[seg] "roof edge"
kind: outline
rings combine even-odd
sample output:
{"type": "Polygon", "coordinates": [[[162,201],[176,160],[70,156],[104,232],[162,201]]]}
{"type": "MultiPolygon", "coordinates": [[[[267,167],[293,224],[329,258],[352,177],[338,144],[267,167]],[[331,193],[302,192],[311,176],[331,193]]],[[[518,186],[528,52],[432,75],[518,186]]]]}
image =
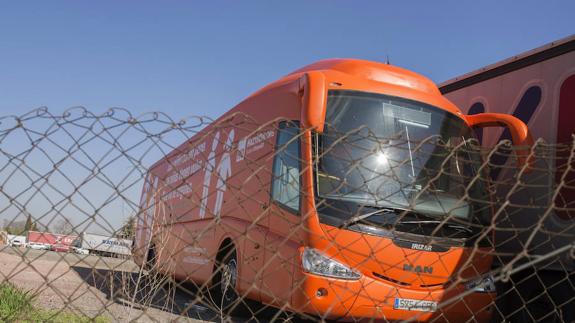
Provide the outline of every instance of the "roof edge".
{"type": "Polygon", "coordinates": [[[575,50],[575,34],[533,49],[484,67],[437,84],[442,94],[445,94],[498,76],[547,60],[575,50]]]}

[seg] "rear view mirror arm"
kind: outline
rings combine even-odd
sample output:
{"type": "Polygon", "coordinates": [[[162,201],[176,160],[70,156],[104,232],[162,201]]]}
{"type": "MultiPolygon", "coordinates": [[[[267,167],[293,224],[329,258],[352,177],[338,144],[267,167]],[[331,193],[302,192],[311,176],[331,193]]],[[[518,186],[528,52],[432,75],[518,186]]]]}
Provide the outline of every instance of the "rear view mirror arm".
{"type": "Polygon", "coordinates": [[[465,117],[469,126],[474,128],[493,127],[498,127],[503,126],[509,129],[512,137],[512,142],[514,146],[522,146],[528,149],[515,150],[520,168],[525,165],[530,152],[529,148],[534,145],[534,141],[530,131],[527,125],[519,119],[509,114],[493,113],[479,113],[481,114],[469,115],[465,117]]]}

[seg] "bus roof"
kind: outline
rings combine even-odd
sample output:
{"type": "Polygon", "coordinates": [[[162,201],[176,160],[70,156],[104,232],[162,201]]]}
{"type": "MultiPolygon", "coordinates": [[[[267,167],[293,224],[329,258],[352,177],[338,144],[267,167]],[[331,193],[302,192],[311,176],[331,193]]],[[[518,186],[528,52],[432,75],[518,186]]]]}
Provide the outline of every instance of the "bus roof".
{"type": "MultiPolygon", "coordinates": [[[[341,77],[353,80],[355,84],[363,84],[368,88],[373,88],[373,85],[378,84],[384,87],[388,85],[394,88],[396,92],[403,88],[409,90],[411,94],[404,93],[406,98],[417,100],[430,104],[437,105],[437,102],[430,102],[429,98],[443,98],[436,84],[428,78],[412,71],[388,64],[359,59],[343,58],[321,60],[296,70],[261,88],[247,97],[244,101],[276,87],[283,85],[300,77],[307,72],[316,71],[322,72],[326,77],[326,82],[338,81],[341,77]],[[423,97],[416,94],[414,93],[420,93],[423,97]]],[[[445,99],[445,104],[440,104],[444,109],[454,113],[460,113],[459,109],[445,99]]]]}
{"type": "Polygon", "coordinates": [[[395,66],[383,63],[357,59],[326,59],[311,64],[297,70],[288,75],[291,75],[320,70],[331,70],[347,74],[356,77],[378,82],[391,84],[409,88],[434,95],[440,94],[434,82],[427,78],[414,72],[395,66]]]}

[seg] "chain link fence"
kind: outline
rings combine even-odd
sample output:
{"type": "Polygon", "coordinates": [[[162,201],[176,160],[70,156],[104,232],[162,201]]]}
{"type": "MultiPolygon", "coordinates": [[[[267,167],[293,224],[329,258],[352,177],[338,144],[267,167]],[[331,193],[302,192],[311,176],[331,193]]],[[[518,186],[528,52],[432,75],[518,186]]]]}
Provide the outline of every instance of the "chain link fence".
{"type": "MultiPolygon", "coordinates": [[[[0,117],[0,219],[3,223],[0,275],[1,286],[26,291],[34,307],[48,311],[44,319],[57,321],[67,314],[80,321],[324,321],[571,322],[575,320],[575,253],[573,145],[554,145],[539,140],[531,147],[513,147],[505,140],[494,147],[481,147],[470,130],[445,123],[437,136],[424,121],[394,122],[372,130],[364,122],[334,115],[321,134],[301,127],[297,120],[276,119],[263,121],[244,114],[228,114],[214,122],[210,118],[192,117],[177,121],[160,112],[135,117],[126,110],[114,109],[99,115],[78,107],[57,116],[42,108],[19,116],[0,117]]],[[[30,319],[27,315],[3,311],[1,321],[30,319]]]]}

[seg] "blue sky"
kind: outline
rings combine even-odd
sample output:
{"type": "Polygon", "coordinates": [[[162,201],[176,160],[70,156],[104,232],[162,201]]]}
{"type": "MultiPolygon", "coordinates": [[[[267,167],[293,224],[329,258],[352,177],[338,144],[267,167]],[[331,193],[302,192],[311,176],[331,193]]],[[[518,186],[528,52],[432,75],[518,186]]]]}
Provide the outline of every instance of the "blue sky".
{"type": "MultiPolygon", "coordinates": [[[[69,108],[82,105],[97,115],[112,107],[123,107],[137,115],[152,111],[162,111],[175,120],[188,116],[206,116],[215,118],[261,87],[296,69],[321,59],[337,57],[349,57],[383,61],[389,56],[392,64],[411,69],[440,82],[572,34],[575,30],[575,1],[217,1],[58,1],[0,1],[0,116],[19,115],[43,105],[56,115],[69,108]]],[[[57,167],[62,172],[51,175],[50,180],[62,193],[43,185],[36,189],[22,173],[17,173],[2,187],[5,194],[18,197],[33,216],[50,218],[54,213],[69,217],[79,226],[89,220],[78,208],[90,214],[96,212],[109,221],[109,225],[98,219],[88,228],[91,232],[108,233],[119,227],[126,216],[134,212],[127,202],[119,199],[116,190],[124,190],[128,200],[137,204],[141,187],[141,174],[127,172],[134,165],[124,160],[102,169],[100,175],[109,176],[83,184],[80,193],[74,191],[90,173],[79,164],[91,165],[83,153],[88,151],[93,156],[106,156],[110,145],[97,140],[84,144],[79,152],[62,128],[59,133],[51,135],[52,142],[43,140],[44,150],[37,147],[25,162],[29,169],[13,161],[0,172],[2,184],[13,169],[19,168],[30,174],[36,171],[42,174],[52,172],[53,162],[74,150],[76,159],[68,159],[57,167]],[[47,194],[48,201],[37,194],[33,202],[25,202],[37,189],[47,194]],[[72,204],[59,201],[68,194],[75,194],[72,204]],[[117,198],[106,205],[109,196],[117,198]]],[[[15,131],[1,143],[0,166],[8,163],[6,151],[17,154],[32,147],[22,131],[15,131]]],[[[21,210],[11,205],[9,210],[0,210],[0,219],[13,219],[21,210]]],[[[29,126],[50,127],[51,123],[45,119],[29,126]]],[[[78,127],[72,132],[79,138],[83,128],[78,127]]],[[[0,205],[8,205],[7,200],[0,194],[0,205]]],[[[0,130],[8,124],[6,120],[0,120],[0,130]]]]}
{"type": "Polygon", "coordinates": [[[175,118],[191,115],[216,117],[259,88],[297,68],[320,59],[335,57],[351,57],[382,61],[389,55],[392,63],[421,73],[439,82],[569,35],[575,31],[575,1],[263,1],[55,1],[0,1],[0,115],[19,114],[39,106],[47,106],[53,113],[60,113],[68,107],[82,105],[98,114],[113,106],[125,107],[137,114],[147,111],[163,111],[175,118]]]}

